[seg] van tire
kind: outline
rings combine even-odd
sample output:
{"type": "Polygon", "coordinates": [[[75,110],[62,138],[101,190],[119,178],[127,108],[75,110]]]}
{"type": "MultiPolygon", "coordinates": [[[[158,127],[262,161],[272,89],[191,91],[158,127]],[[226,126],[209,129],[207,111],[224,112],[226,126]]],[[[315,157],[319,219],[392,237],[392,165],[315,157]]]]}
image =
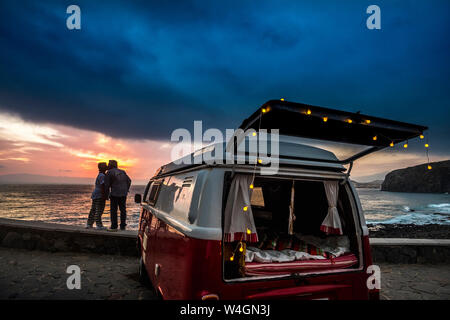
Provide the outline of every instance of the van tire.
{"type": "Polygon", "coordinates": [[[150,282],[147,271],[145,267],[145,265],[143,261],[142,254],[139,261],[139,282],[144,285],[148,287],[150,286],[150,282]]]}

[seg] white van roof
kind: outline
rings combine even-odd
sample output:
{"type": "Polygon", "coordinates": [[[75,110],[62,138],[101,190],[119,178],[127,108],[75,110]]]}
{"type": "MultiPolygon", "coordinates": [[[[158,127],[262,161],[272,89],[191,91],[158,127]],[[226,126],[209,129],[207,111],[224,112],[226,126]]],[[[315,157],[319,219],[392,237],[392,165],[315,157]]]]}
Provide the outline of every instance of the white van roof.
{"type": "MultiPolygon", "coordinates": [[[[278,160],[280,166],[290,166],[313,167],[324,170],[335,171],[344,171],[345,169],[342,165],[338,163],[338,158],[331,152],[320,148],[307,145],[300,143],[298,138],[284,135],[279,135],[279,156],[278,160]]],[[[178,160],[167,164],[163,166],[157,171],[156,176],[160,176],[190,168],[207,164],[214,166],[233,166],[220,163],[219,159],[226,159],[226,143],[216,143],[200,149],[178,160]],[[202,157],[206,153],[213,154],[212,161],[208,163],[203,161],[202,157]]],[[[245,159],[245,166],[253,168],[257,156],[256,153],[248,152],[244,155],[235,157],[236,158],[245,159]]],[[[268,135],[267,141],[270,149],[270,135],[268,135]]],[[[267,159],[270,160],[273,155],[269,155],[267,159]]]]}

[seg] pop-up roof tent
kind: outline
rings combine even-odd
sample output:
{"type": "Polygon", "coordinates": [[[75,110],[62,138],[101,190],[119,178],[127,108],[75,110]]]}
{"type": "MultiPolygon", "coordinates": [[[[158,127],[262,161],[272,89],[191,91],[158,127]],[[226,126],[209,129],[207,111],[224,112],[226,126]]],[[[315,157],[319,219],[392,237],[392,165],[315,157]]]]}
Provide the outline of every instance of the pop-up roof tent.
{"type": "Polygon", "coordinates": [[[279,134],[283,135],[322,140],[344,143],[369,147],[364,150],[344,159],[336,160],[343,164],[349,163],[363,156],[400,142],[417,137],[425,131],[427,127],[360,114],[304,104],[279,100],[270,100],[243,122],[239,128],[245,131],[249,129],[279,129],[279,134]]]}

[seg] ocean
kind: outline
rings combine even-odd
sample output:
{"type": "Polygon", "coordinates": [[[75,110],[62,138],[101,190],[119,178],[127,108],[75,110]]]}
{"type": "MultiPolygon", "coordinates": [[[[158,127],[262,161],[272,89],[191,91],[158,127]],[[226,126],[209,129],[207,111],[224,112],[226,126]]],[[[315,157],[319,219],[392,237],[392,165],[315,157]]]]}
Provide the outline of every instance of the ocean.
{"type": "MultiPolygon", "coordinates": [[[[92,203],[90,197],[92,190],[92,186],[88,185],[0,185],[0,217],[5,218],[40,221],[84,226],[92,203]]],[[[394,224],[443,224],[450,225],[450,194],[427,194],[386,192],[373,189],[361,189],[357,189],[365,215],[367,223],[394,224]]],[[[134,203],[134,193],[143,193],[145,186],[132,186],[127,201],[128,229],[137,229],[139,216],[139,205],[134,203]]],[[[109,205],[107,200],[103,221],[105,226],[110,226],[109,213],[109,205]]]]}

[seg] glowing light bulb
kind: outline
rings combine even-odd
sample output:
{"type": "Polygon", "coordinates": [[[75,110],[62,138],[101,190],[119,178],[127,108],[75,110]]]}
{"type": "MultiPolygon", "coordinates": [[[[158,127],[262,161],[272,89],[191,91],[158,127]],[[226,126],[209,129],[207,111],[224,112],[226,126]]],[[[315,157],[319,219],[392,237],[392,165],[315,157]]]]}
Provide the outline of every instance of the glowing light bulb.
{"type": "Polygon", "coordinates": [[[377,136],[375,136],[372,138],[375,142],[377,140],[377,136]]]}
{"type": "Polygon", "coordinates": [[[348,119],[347,122],[351,124],[353,122],[352,119],[348,119]]]}
{"type": "Polygon", "coordinates": [[[234,256],[233,254],[230,258],[230,261],[233,261],[234,260],[234,256]]]}
{"type": "Polygon", "coordinates": [[[247,230],[247,234],[251,235],[249,234],[251,234],[251,230],[247,228],[246,232],[247,230]]]}
{"type": "Polygon", "coordinates": [[[243,211],[247,211],[248,210],[248,206],[244,206],[243,209],[243,211]]]}
{"type": "Polygon", "coordinates": [[[419,139],[424,139],[424,135],[421,134],[419,137],[421,138],[419,139]]]}
{"type": "Polygon", "coordinates": [[[282,98],[279,100],[283,101],[286,99],[282,98]]]}
{"type": "Polygon", "coordinates": [[[328,117],[323,117],[323,121],[326,122],[328,121],[328,117]]]}
{"type": "Polygon", "coordinates": [[[308,109],[306,112],[307,115],[311,115],[312,111],[311,113],[311,110],[308,109]]]}
{"type": "Polygon", "coordinates": [[[406,142],[404,145],[404,148],[407,148],[408,146],[408,144],[406,142]]]}
{"type": "Polygon", "coordinates": [[[260,159],[258,159],[258,163],[261,164],[262,164],[262,160],[260,159]]]}
{"type": "Polygon", "coordinates": [[[254,187],[254,185],[252,183],[249,187],[251,188],[249,189],[253,189],[254,187]]]}
{"type": "Polygon", "coordinates": [[[264,108],[262,108],[262,113],[266,113],[266,109],[264,108]]]}
{"type": "Polygon", "coordinates": [[[245,251],[244,250],[241,244],[241,248],[240,246],[239,250],[241,252],[245,251]]]}
{"type": "Polygon", "coordinates": [[[252,135],[255,136],[257,135],[256,132],[253,132],[252,135]]]}
{"type": "Polygon", "coordinates": [[[428,170],[431,170],[433,168],[431,167],[433,166],[429,165],[427,166],[428,170]]]}
{"type": "Polygon", "coordinates": [[[427,144],[426,142],[425,147],[428,148],[429,146],[428,142],[427,144]]]}
{"type": "Polygon", "coordinates": [[[371,122],[372,121],[368,119],[366,120],[365,121],[366,124],[370,124],[371,122]]]}
{"type": "Polygon", "coordinates": [[[391,142],[390,145],[390,147],[393,147],[394,146],[394,142],[391,142]]]}

